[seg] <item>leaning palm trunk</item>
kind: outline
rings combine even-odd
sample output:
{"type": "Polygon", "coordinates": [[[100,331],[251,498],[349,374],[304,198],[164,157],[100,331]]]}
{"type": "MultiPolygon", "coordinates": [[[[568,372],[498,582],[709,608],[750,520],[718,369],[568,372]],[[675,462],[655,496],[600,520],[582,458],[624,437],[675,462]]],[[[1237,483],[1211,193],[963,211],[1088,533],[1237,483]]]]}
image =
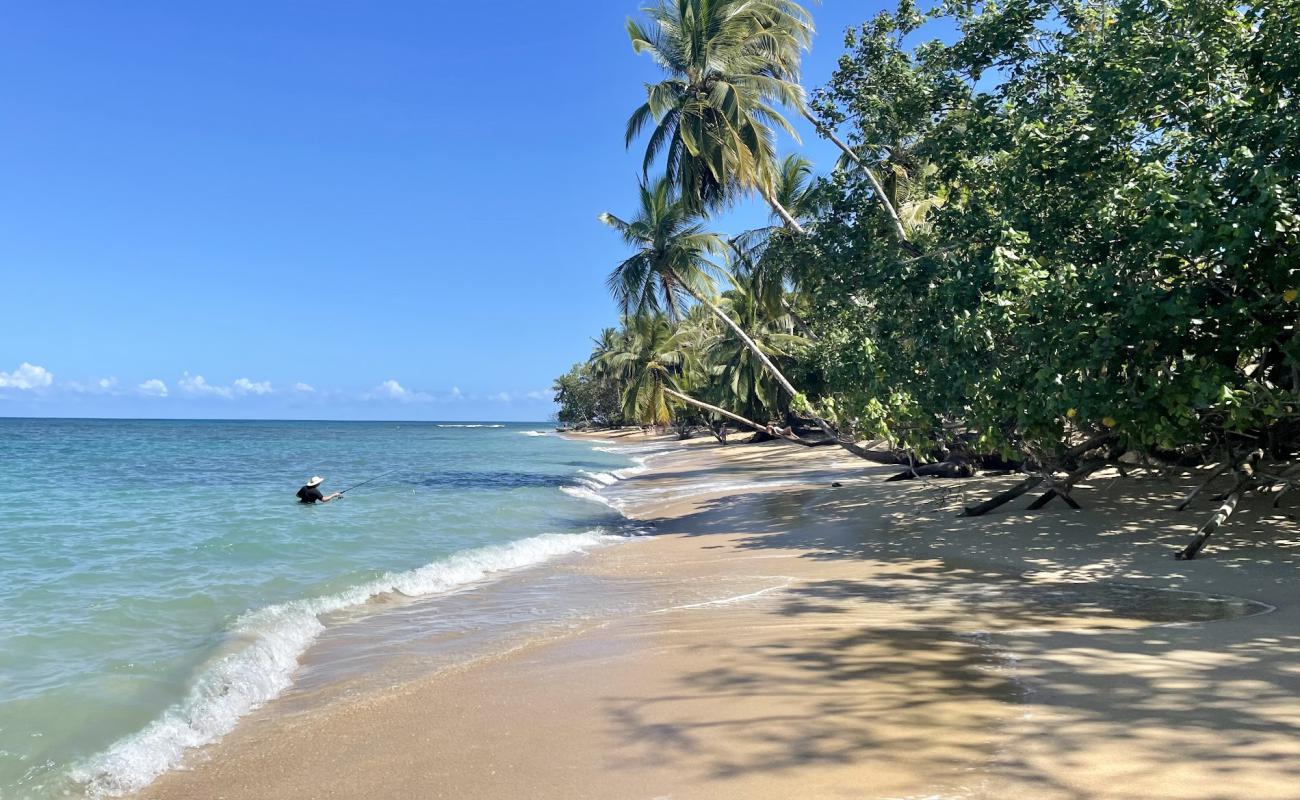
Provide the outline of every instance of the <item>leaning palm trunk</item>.
{"type": "MultiPolygon", "coordinates": [[[[696,300],[709,308],[714,315],[728,326],[760,361],[768,372],[793,399],[801,396],[793,385],[742,327],[707,297],[688,287],[688,290],[696,300]]],[[[832,425],[813,411],[809,405],[808,410],[812,418],[825,435],[833,440],[847,451],[866,460],[880,461],[882,454],[861,447],[852,441],[841,437],[832,425]]],[[[897,459],[891,456],[891,460],[882,463],[897,463],[897,459]]]]}
{"type": "Polygon", "coordinates": [[[682,402],[700,409],[723,416],[758,432],[806,446],[813,446],[817,443],[803,439],[784,429],[754,421],[719,407],[701,401],[679,392],[665,388],[666,394],[682,402]]]}
{"type": "MultiPolygon", "coordinates": [[[[812,341],[818,341],[818,335],[810,328],[806,322],[795,310],[793,305],[785,295],[783,290],[781,300],[782,310],[789,316],[800,335],[812,341]]],[[[756,267],[751,258],[743,249],[738,246],[735,239],[728,240],[727,244],[736,255],[736,257],[744,261],[750,272],[756,271],[756,267]]]]}
{"type": "Polygon", "coordinates": [[[788,228],[801,235],[807,233],[803,227],[785,207],[780,203],[773,192],[769,188],[763,187],[760,191],[763,197],[768,203],[776,214],[780,217],[788,228]]]}
{"type": "Polygon", "coordinates": [[[819,337],[808,325],[801,315],[796,312],[793,305],[784,296],[781,301],[783,309],[790,318],[802,336],[811,341],[818,341],[819,337]]]}
{"type": "Polygon", "coordinates": [[[817,119],[805,108],[801,108],[801,112],[805,119],[812,124],[818,133],[831,141],[851,160],[861,168],[867,177],[883,208],[889,217],[896,237],[905,248],[914,253],[918,252],[916,247],[910,240],[901,219],[878,177],[873,170],[864,163],[852,148],[845,143],[827,126],[817,119]]]}

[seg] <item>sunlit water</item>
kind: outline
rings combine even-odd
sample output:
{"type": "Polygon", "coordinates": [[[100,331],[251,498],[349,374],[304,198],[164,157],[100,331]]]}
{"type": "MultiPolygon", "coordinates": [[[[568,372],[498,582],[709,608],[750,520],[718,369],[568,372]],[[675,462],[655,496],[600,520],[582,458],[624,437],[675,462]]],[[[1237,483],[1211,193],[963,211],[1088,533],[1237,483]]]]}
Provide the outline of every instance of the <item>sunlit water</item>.
{"type": "Polygon", "coordinates": [[[613,542],[625,529],[594,491],[634,462],[626,455],[543,434],[544,426],[451,427],[430,423],[103,421],[0,419],[0,799],[111,793],[135,789],[178,762],[184,751],[227,733],[241,715],[283,692],[294,680],[299,658],[341,612],[353,619],[383,597],[429,598],[613,542]],[[326,506],[303,507],[292,493],[311,474],[325,475],[327,493],[391,470],[397,471],[326,506]]]}

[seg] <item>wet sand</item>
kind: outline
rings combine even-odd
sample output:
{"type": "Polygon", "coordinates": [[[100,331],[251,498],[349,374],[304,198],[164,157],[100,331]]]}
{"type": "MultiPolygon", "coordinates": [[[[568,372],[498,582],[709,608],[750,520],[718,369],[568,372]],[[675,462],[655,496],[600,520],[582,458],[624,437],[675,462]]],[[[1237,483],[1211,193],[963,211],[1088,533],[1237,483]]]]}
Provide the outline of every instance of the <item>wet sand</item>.
{"type": "Polygon", "coordinates": [[[1300,798],[1300,526],[1258,499],[1243,507],[1201,561],[1172,560],[1208,508],[1179,515],[1171,510],[1186,482],[1097,479],[1075,493],[1086,510],[1022,511],[1029,498],[981,519],[956,519],[960,502],[989,496],[1015,478],[882,483],[892,469],[863,463],[830,448],[802,449],[782,443],[721,447],[698,440],[619,485],[634,516],[654,522],[658,534],[547,567],[594,591],[629,600],[621,608],[515,640],[508,650],[352,691],[331,691],[327,702],[275,701],[249,717],[224,741],[197,753],[140,795],[146,798],[943,798],[1300,798]]]}

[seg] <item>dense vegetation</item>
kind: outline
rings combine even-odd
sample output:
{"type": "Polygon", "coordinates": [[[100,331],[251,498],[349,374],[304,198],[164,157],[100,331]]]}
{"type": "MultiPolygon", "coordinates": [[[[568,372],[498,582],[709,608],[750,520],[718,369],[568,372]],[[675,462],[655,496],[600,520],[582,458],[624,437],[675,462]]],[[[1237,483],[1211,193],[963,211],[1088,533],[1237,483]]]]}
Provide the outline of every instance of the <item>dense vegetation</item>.
{"type": "Polygon", "coordinates": [[[666,73],[628,123],[629,144],[647,129],[646,175],[641,211],[631,223],[605,216],[635,251],[611,276],[610,286],[626,317],[621,330],[604,332],[591,358],[556,383],[562,423],[708,425],[718,432],[727,412],[768,433],[806,442],[790,428],[796,416],[859,455],[918,464],[942,462],[952,475],[992,462],[1012,463],[1068,501],[1071,483],[1107,463],[1163,467],[1219,463],[1235,478],[1220,519],[1246,490],[1287,489],[1300,442],[1300,346],[1295,331],[1300,262],[1300,57],[1300,2],[1201,0],[945,2],[926,12],[905,1],[850,32],[830,83],[808,99],[798,83],[799,56],[811,37],[811,17],[795,3],[760,0],[670,0],[647,11],[648,27],[629,22],[633,47],[654,57],[666,73]],[[774,130],[788,126],[781,112],[803,114],[844,150],[839,165],[816,182],[802,159],[776,157],[774,130]],[[774,227],[727,237],[709,231],[708,216],[748,192],[772,207],[774,227]],[[957,31],[940,41],[929,30],[957,31]]]}

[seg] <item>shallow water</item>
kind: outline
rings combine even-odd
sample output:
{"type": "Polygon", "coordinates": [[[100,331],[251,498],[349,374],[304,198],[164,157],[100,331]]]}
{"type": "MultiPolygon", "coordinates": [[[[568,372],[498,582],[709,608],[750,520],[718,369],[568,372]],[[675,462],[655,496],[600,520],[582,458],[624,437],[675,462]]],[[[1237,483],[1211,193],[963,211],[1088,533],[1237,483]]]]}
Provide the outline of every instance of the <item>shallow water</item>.
{"type": "Polygon", "coordinates": [[[649,532],[618,513],[695,495],[741,493],[803,483],[808,479],[739,468],[695,479],[649,479],[646,461],[674,445],[625,445],[561,439],[537,425],[402,423],[158,422],[0,420],[0,706],[0,798],[114,794],[136,789],[179,762],[188,750],[219,738],[249,711],[279,696],[278,712],[308,709],[343,692],[376,690],[452,664],[618,616],[729,603],[871,601],[894,607],[947,601],[1011,630],[1087,621],[1089,627],[1212,621],[1269,610],[1247,601],[1115,584],[1037,584],[1012,575],[990,580],[840,582],[818,589],[664,576],[621,582],[575,568],[582,553],[649,532]],[[303,508],[291,496],[306,475],[324,473],[329,491],[390,470],[398,471],[327,507],[303,508]]]}
{"type": "Polygon", "coordinates": [[[551,559],[607,544],[624,531],[622,519],[608,508],[561,492],[583,488],[579,470],[606,472],[631,467],[630,458],[550,435],[539,425],[454,426],[425,423],[110,421],[0,419],[0,782],[0,797],[43,797],[131,790],[175,763],[187,749],[227,732],[242,714],[282,692],[295,677],[299,656],[329,627],[382,608],[385,597],[434,597],[551,559]],[[292,494],[310,474],[326,475],[328,492],[390,470],[398,473],[358,489],[336,505],[302,507],[292,494]]]}

